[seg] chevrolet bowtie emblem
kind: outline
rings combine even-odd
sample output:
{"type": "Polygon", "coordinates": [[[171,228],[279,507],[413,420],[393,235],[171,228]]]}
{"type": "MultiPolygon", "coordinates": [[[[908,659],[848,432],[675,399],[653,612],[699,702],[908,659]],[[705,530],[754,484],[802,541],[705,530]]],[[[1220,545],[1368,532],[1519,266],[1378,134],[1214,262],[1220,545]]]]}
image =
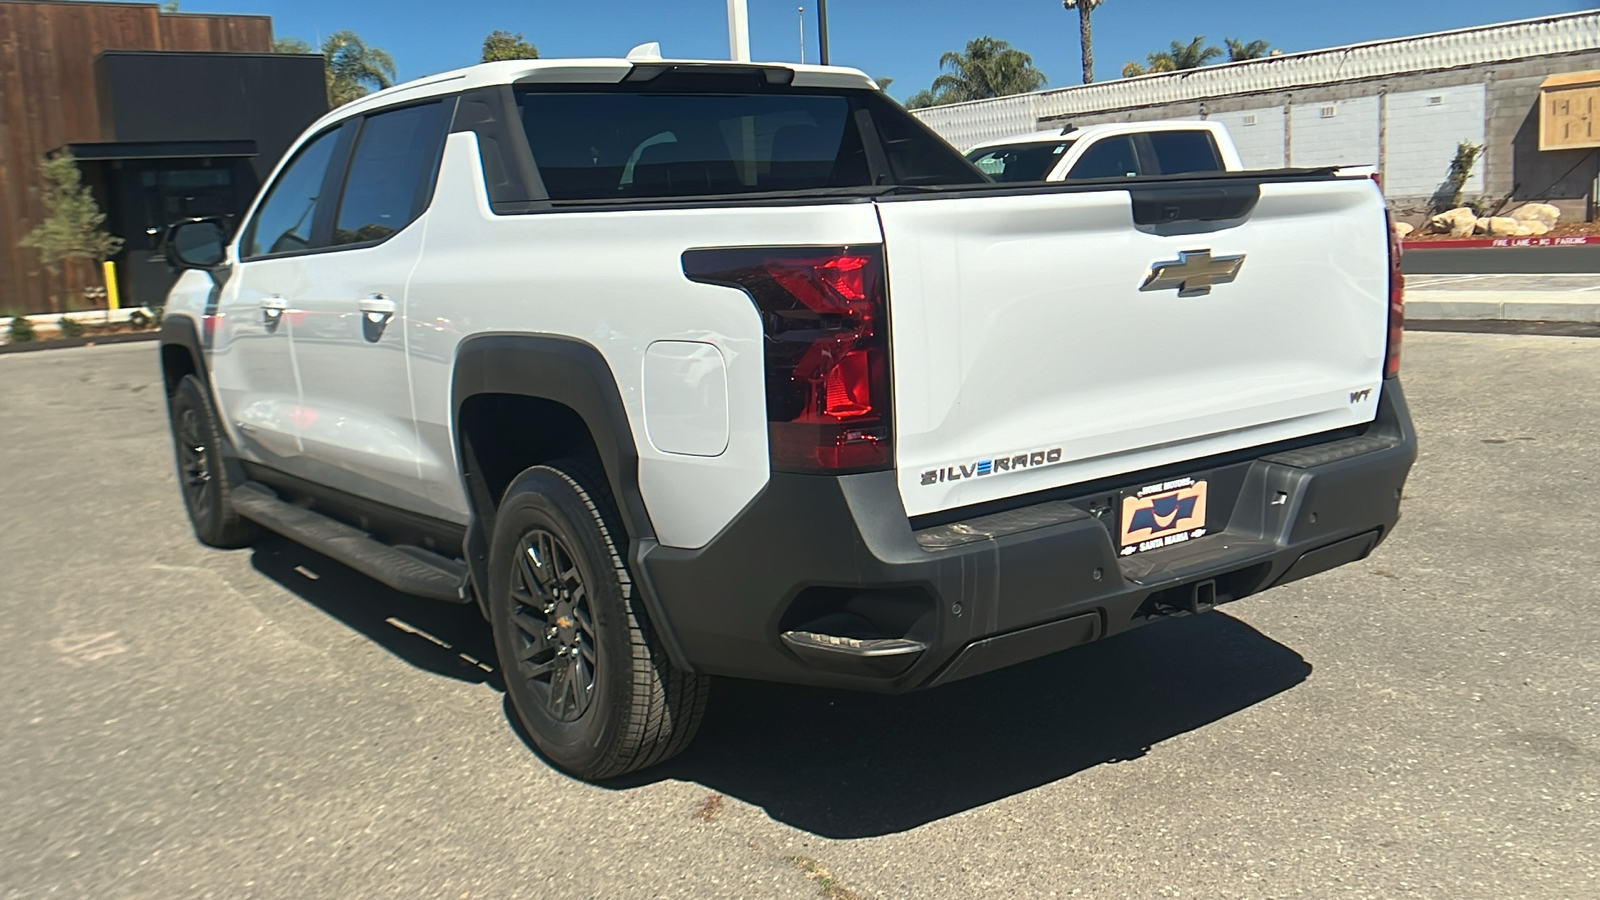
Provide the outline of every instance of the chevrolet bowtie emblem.
{"type": "Polygon", "coordinates": [[[1241,268],[1246,255],[1213,257],[1210,249],[1180,252],[1178,260],[1153,263],[1140,291],[1162,291],[1176,288],[1180,297],[1202,296],[1210,293],[1212,285],[1233,283],[1241,268]]]}

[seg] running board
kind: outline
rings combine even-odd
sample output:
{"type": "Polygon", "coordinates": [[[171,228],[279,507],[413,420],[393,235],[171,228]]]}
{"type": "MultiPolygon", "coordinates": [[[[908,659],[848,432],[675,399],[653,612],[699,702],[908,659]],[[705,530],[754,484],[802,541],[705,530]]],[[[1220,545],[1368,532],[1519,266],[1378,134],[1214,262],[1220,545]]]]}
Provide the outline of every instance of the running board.
{"type": "Polygon", "coordinates": [[[364,532],[315,511],[283,501],[269,488],[255,482],[247,482],[232,490],[233,504],[239,515],[321,553],[398,591],[426,598],[454,602],[470,602],[472,595],[465,589],[467,572],[462,564],[419,548],[401,548],[382,543],[364,532]]]}

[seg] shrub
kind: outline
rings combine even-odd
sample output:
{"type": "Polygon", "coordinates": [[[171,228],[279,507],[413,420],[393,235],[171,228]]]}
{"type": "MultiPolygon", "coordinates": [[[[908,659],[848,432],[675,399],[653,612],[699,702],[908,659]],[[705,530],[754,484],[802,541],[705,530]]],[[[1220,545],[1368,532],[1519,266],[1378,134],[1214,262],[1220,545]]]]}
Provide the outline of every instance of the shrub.
{"type": "Polygon", "coordinates": [[[83,324],[68,316],[62,316],[58,321],[58,326],[63,337],[70,338],[77,338],[83,335],[85,330],[83,324]]]}
{"type": "Polygon", "coordinates": [[[12,341],[20,343],[36,340],[35,330],[30,320],[22,316],[16,316],[11,319],[9,327],[9,334],[12,341]]]}

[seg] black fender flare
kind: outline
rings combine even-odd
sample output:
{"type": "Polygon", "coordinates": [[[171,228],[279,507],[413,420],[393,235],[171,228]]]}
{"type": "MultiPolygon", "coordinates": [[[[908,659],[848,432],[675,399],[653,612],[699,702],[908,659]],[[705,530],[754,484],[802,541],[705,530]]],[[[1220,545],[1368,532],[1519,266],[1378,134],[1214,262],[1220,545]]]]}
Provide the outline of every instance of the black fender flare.
{"type": "Polygon", "coordinates": [[[206,357],[203,348],[200,331],[192,317],[186,314],[172,314],[164,317],[158,333],[158,342],[163,349],[168,346],[180,346],[188,352],[193,362],[197,376],[209,392],[211,386],[206,357]]]}
{"type": "MultiPolygon", "coordinates": [[[[632,431],[613,371],[597,348],[581,340],[553,335],[490,333],[469,337],[458,346],[451,385],[451,427],[464,466],[467,458],[459,425],[462,406],[471,397],[487,393],[517,395],[559,403],[575,411],[589,429],[630,540],[654,539],[654,532],[639,488],[638,459],[632,431]]],[[[492,520],[492,509],[476,509],[483,497],[475,497],[470,482],[467,491],[475,519],[492,520]]]]}
{"type": "Polygon", "coordinates": [[[669,657],[683,672],[691,670],[641,560],[643,553],[657,542],[639,486],[639,462],[633,433],[613,371],[597,348],[581,340],[560,336],[520,333],[486,333],[468,338],[458,346],[451,385],[451,429],[471,513],[464,551],[483,606],[487,572],[488,533],[492,528],[494,498],[489,498],[481,479],[467,469],[469,456],[459,424],[463,403],[479,394],[509,394],[559,403],[573,410],[587,426],[608,480],[628,539],[628,561],[634,573],[635,585],[669,657]]]}

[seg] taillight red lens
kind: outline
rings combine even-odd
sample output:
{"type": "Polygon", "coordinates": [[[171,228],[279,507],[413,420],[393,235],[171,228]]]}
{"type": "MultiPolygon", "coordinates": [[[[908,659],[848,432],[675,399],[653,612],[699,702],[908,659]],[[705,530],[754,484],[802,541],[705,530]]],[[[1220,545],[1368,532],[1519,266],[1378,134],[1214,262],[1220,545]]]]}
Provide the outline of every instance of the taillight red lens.
{"type": "Polygon", "coordinates": [[[774,248],[694,250],[683,253],[684,272],[693,281],[738,287],[749,293],[762,317],[765,342],[766,383],[771,463],[775,471],[854,472],[888,468],[892,463],[892,409],[890,404],[886,290],[881,246],[827,248],[774,248]]]}
{"type": "Polygon", "coordinates": [[[1389,240],[1389,292],[1388,337],[1384,370],[1384,378],[1396,377],[1399,373],[1404,321],[1404,276],[1402,270],[1402,246],[1398,235],[1393,227],[1392,217],[1387,217],[1389,240]]]}

